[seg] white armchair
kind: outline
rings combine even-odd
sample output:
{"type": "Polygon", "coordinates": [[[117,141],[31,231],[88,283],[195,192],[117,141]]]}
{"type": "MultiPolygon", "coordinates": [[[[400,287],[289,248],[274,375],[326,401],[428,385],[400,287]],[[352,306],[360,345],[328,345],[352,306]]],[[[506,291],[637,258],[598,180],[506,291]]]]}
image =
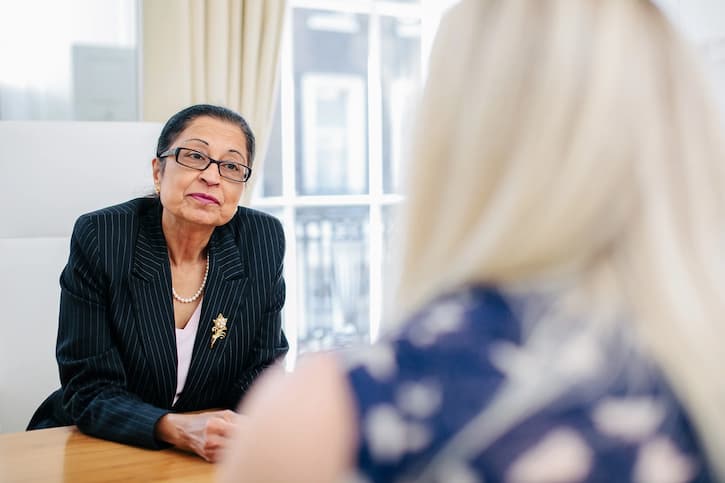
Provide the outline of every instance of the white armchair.
{"type": "Polygon", "coordinates": [[[161,127],[158,123],[0,121],[0,291],[0,432],[23,431],[36,407],[59,385],[55,353],[60,288],[58,280],[69,253],[69,239],[75,219],[81,214],[152,192],[151,162],[161,127]]]}

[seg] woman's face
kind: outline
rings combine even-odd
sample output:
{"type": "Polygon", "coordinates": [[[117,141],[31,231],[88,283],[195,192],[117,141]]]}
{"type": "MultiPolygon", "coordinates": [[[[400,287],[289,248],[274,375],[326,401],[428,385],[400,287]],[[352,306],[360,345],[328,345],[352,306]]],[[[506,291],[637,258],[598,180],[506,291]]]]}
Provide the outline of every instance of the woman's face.
{"type": "MultiPolygon", "coordinates": [[[[227,223],[235,213],[245,184],[220,177],[218,165],[211,162],[204,172],[183,166],[176,162],[175,157],[172,155],[165,158],[165,168],[162,173],[160,161],[156,158],[152,162],[154,182],[160,191],[160,198],[164,211],[164,217],[173,223],[188,223],[214,227],[227,223]]],[[[215,160],[237,161],[249,166],[246,138],[240,127],[230,122],[207,116],[203,116],[195,119],[179,134],[171,145],[170,150],[178,147],[189,148],[204,154],[215,160]]]]}

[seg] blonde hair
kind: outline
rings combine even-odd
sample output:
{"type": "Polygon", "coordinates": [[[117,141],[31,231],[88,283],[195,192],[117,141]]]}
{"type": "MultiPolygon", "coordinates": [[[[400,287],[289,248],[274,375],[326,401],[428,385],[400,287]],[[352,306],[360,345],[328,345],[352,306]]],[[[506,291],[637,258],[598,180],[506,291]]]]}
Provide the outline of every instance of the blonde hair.
{"type": "Polygon", "coordinates": [[[725,339],[725,273],[723,269],[724,163],[719,122],[715,104],[691,52],[658,9],[646,0],[463,0],[442,23],[431,58],[429,75],[410,155],[408,200],[404,208],[398,300],[401,318],[443,292],[477,282],[507,288],[532,287],[577,298],[581,323],[596,319],[599,310],[628,315],[642,345],[661,368],[687,408],[719,477],[725,478],[725,379],[725,351],[720,347],[725,339]]]}

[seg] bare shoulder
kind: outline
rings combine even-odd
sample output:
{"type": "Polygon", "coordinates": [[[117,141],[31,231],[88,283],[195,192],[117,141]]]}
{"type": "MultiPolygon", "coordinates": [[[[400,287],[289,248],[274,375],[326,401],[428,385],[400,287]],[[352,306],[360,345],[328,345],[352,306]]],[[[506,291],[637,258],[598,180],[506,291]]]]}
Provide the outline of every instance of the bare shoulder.
{"type": "Polygon", "coordinates": [[[245,481],[281,482],[285,481],[338,482],[351,463],[355,443],[356,427],[352,397],[340,365],[333,355],[316,355],[302,359],[295,373],[287,374],[280,369],[270,370],[257,382],[239,410],[245,417],[219,473],[222,481],[235,481],[239,474],[245,474],[245,481]]]}
{"type": "Polygon", "coordinates": [[[332,410],[338,405],[352,402],[350,392],[343,374],[342,366],[332,354],[314,354],[300,359],[294,373],[288,373],[278,366],[266,371],[240,407],[240,413],[260,417],[271,408],[284,409],[283,414],[276,414],[276,418],[292,418],[300,415],[303,410],[311,416],[318,412],[319,405],[331,406],[332,410]],[[295,403],[290,406],[291,400],[295,403]]]}
{"type": "MultiPolygon", "coordinates": [[[[293,373],[288,373],[278,366],[266,372],[259,382],[251,392],[240,408],[242,412],[249,413],[257,411],[261,407],[267,407],[271,404],[283,404],[279,396],[297,396],[298,391],[310,396],[317,394],[328,394],[327,390],[338,392],[343,389],[345,384],[341,367],[336,358],[330,354],[314,354],[300,359],[297,367],[293,373]],[[319,389],[319,392],[312,389],[319,389]]],[[[320,400],[320,396],[315,396],[315,400],[320,400]]],[[[297,402],[302,403],[303,399],[297,402]]]]}

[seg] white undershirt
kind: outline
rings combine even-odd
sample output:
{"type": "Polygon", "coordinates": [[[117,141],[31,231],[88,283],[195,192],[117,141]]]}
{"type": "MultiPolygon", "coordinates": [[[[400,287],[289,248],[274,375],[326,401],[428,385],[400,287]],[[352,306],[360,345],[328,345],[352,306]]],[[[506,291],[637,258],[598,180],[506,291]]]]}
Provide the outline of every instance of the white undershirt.
{"type": "Polygon", "coordinates": [[[177,369],[177,386],[176,393],[173,404],[177,402],[183,390],[186,380],[191,361],[193,347],[199,324],[202,302],[201,299],[186,325],[183,329],[175,328],[178,364],[177,369]]]}

